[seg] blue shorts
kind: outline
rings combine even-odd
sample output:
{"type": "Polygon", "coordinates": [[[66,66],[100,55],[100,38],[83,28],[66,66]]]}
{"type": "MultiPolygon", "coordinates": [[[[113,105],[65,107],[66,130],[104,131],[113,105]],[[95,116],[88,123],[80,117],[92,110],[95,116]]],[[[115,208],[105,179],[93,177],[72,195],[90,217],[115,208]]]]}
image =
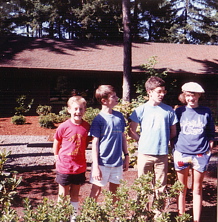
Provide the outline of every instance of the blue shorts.
{"type": "Polygon", "coordinates": [[[179,171],[184,169],[188,167],[190,167],[200,172],[202,172],[206,171],[207,167],[208,164],[211,156],[211,152],[209,151],[203,154],[185,154],[176,150],[173,152],[174,162],[174,167],[176,171],[179,171]]]}

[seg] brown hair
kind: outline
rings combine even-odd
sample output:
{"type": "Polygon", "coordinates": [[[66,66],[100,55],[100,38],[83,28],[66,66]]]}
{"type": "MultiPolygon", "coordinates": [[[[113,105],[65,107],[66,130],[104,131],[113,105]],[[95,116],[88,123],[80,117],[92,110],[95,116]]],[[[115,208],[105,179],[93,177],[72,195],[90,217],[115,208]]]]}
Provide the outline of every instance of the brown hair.
{"type": "Polygon", "coordinates": [[[103,103],[101,101],[104,97],[104,99],[108,99],[108,98],[111,94],[115,92],[114,87],[110,85],[101,85],[96,89],[95,96],[96,98],[99,103],[103,103]]]}
{"type": "Polygon", "coordinates": [[[70,106],[74,103],[83,104],[85,108],[86,106],[86,101],[83,97],[79,96],[74,96],[69,98],[67,103],[68,107],[72,107],[70,106]]]}
{"type": "Polygon", "coordinates": [[[146,81],[145,86],[146,91],[153,90],[158,87],[162,87],[165,86],[165,81],[162,79],[156,76],[153,76],[151,77],[146,81]]]}

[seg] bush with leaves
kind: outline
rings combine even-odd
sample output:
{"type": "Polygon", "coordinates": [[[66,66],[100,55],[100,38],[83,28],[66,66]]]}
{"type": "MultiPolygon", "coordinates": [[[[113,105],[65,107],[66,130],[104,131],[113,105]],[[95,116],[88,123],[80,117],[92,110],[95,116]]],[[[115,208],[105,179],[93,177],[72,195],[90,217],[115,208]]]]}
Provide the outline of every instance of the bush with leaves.
{"type": "Polygon", "coordinates": [[[83,119],[89,123],[90,125],[95,117],[96,116],[97,116],[100,111],[98,108],[95,108],[95,109],[91,107],[88,107],[86,110],[85,114],[83,118],[83,119]]]}
{"type": "MultiPolygon", "coordinates": [[[[98,204],[93,199],[88,197],[83,203],[81,212],[78,217],[78,221],[91,221],[100,222],[104,221],[106,222],[115,221],[116,217],[116,221],[125,222],[141,222],[148,221],[150,222],[155,221],[170,222],[170,214],[168,210],[171,199],[177,197],[179,193],[183,188],[183,185],[177,181],[175,184],[168,189],[168,192],[155,196],[155,193],[160,186],[157,182],[156,188],[152,184],[154,177],[153,173],[148,173],[135,180],[132,186],[128,186],[124,180],[115,194],[117,198],[117,202],[113,205],[113,194],[108,191],[104,191],[105,197],[104,203],[98,204]],[[161,216],[155,219],[154,218],[156,210],[162,210],[161,216]],[[149,201],[154,198],[152,205],[149,209],[149,201]]],[[[174,218],[179,222],[186,221],[190,221],[191,216],[187,214],[174,218]]]]}
{"type": "Polygon", "coordinates": [[[0,154],[0,221],[9,222],[18,220],[18,216],[15,210],[14,211],[11,207],[13,200],[14,196],[17,194],[16,189],[17,187],[20,183],[22,178],[17,178],[17,172],[8,172],[4,170],[4,165],[10,152],[6,152],[4,149],[0,154]]]}
{"type": "Polygon", "coordinates": [[[18,216],[17,212],[12,208],[13,200],[15,195],[17,194],[16,189],[21,182],[22,178],[17,178],[17,172],[12,171],[8,172],[4,170],[4,166],[10,153],[3,150],[0,154],[0,222],[31,222],[35,221],[40,222],[38,221],[55,222],[68,222],[71,215],[73,211],[73,207],[70,203],[70,197],[66,197],[60,196],[60,200],[57,204],[53,201],[48,200],[48,198],[44,198],[42,202],[38,204],[35,210],[32,206],[28,198],[24,199],[24,209],[22,218],[18,216]]]}
{"type": "Polygon", "coordinates": [[[51,111],[52,107],[47,105],[39,105],[36,110],[36,113],[41,116],[41,115],[44,116],[49,115],[47,114],[51,113],[51,111]]]}
{"type": "MultiPolygon", "coordinates": [[[[183,185],[177,181],[176,183],[169,188],[167,192],[160,195],[154,199],[152,207],[149,210],[148,205],[149,200],[153,197],[159,187],[158,182],[155,188],[152,184],[154,175],[151,173],[142,176],[134,181],[133,185],[129,186],[124,180],[116,192],[117,201],[114,206],[113,201],[113,194],[108,191],[104,191],[105,197],[105,201],[99,205],[91,198],[86,198],[82,205],[81,211],[77,218],[77,221],[84,222],[90,221],[101,222],[103,221],[108,222],[113,221],[117,217],[117,221],[130,222],[135,222],[154,221],[155,210],[163,208],[163,203],[166,204],[161,217],[155,221],[170,222],[170,214],[167,212],[171,199],[176,197],[183,188],[183,185]]],[[[11,207],[14,195],[16,194],[16,188],[21,181],[21,178],[17,179],[15,172],[4,172],[3,167],[10,153],[2,152],[4,153],[0,153],[0,178],[1,176],[0,185],[0,221],[5,222],[31,222],[36,221],[57,222],[61,221],[68,222],[73,210],[69,196],[65,197],[61,196],[61,201],[57,203],[46,198],[34,208],[32,207],[28,198],[24,200],[24,209],[22,218],[18,216],[16,211],[11,207]]],[[[177,222],[188,222],[192,218],[187,214],[175,217],[177,222]]]]}
{"type": "Polygon", "coordinates": [[[55,124],[57,120],[57,118],[56,114],[50,113],[49,114],[44,116],[45,115],[41,115],[39,118],[39,123],[41,127],[52,129],[55,128],[54,122],[55,124]]]}
{"type": "Polygon", "coordinates": [[[58,119],[59,123],[63,122],[70,118],[70,113],[69,115],[67,106],[62,107],[62,109],[63,110],[59,111],[59,115],[58,119]]]}
{"type": "Polygon", "coordinates": [[[20,221],[27,222],[31,222],[35,221],[40,222],[40,221],[51,222],[60,222],[60,221],[64,222],[68,222],[71,215],[72,215],[73,209],[72,205],[70,203],[70,198],[68,195],[67,198],[62,197],[60,198],[61,200],[57,203],[46,198],[43,199],[42,203],[39,203],[35,209],[33,209],[30,202],[28,198],[24,199],[24,213],[23,220],[20,221]]]}
{"type": "Polygon", "coordinates": [[[25,113],[29,112],[34,101],[34,99],[30,99],[32,100],[28,103],[26,101],[27,98],[26,95],[23,95],[19,96],[16,100],[16,102],[20,105],[16,107],[15,108],[15,114],[12,118],[12,123],[17,125],[21,125],[25,124],[26,120],[24,116],[25,113]]]}
{"type": "Polygon", "coordinates": [[[25,96],[27,95],[23,95],[19,96],[16,100],[16,102],[20,105],[17,107],[15,107],[15,115],[25,115],[23,114],[29,112],[31,108],[34,101],[34,99],[31,99],[29,103],[26,102],[27,97],[25,96]]]}
{"type": "Polygon", "coordinates": [[[51,129],[55,127],[54,123],[59,123],[63,122],[70,117],[63,115],[56,115],[55,113],[51,113],[52,108],[51,106],[43,105],[39,105],[36,110],[36,111],[39,116],[39,123],[41,127],[47,128],[51,128],[51,129]]]}
{"type": "Polygon", "coordinates": [[[15,115],[11,118],[11,122],[16,125],[21,125],[25,124],[26,120],[26,118],[22,115],[16,116],[18,115],[15,115]]]}

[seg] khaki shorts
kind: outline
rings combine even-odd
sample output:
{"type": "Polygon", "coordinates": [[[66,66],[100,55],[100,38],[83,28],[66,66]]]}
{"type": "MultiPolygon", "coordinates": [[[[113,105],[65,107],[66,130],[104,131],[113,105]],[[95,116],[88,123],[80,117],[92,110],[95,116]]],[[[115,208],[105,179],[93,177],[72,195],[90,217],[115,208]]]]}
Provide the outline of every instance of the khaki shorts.
{"type": "Polygon", "coordinates": [[[154,174],[154,183],[157,181],[159,181],[161,185],[160,189],[158,190],[161,192],[163,192],[167,183],[168,162],[168,155],[150,155],[138,153],[138,165],[137,163],[138,171],[138,177],[149,172],[155,173],[154,174]]]}
{"type": "Polygon", "coordinates": [[[99,166],[100,169],[102,174],[102,179],[100,181],[92,178],[92,170],[91,173],[90,183],[94,184],[101,187],[106,186],[108,182],[116,184],[120,184],[120,181],[123,177],[123,166],[115,167],[99,166]]]}

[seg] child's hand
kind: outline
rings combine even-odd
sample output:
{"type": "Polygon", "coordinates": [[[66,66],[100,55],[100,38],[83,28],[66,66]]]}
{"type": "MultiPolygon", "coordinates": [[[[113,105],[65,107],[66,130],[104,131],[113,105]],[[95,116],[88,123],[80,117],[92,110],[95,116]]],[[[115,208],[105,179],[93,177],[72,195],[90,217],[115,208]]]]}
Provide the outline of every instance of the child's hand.
{"type": "Polygon", "coordinates": [[[98,168],[100,167],[95,167],[97,168],[93,168],[92,173],[93,180],[94,179],[100,181],[102,178],[102,174],[100,169],[98,168]]]}
{"type": "Polygon", "coordinates": [[[123,165],[123,171],[128,171],[129,165],[129,156],[125,156],[125,157],[123,165]]]}

